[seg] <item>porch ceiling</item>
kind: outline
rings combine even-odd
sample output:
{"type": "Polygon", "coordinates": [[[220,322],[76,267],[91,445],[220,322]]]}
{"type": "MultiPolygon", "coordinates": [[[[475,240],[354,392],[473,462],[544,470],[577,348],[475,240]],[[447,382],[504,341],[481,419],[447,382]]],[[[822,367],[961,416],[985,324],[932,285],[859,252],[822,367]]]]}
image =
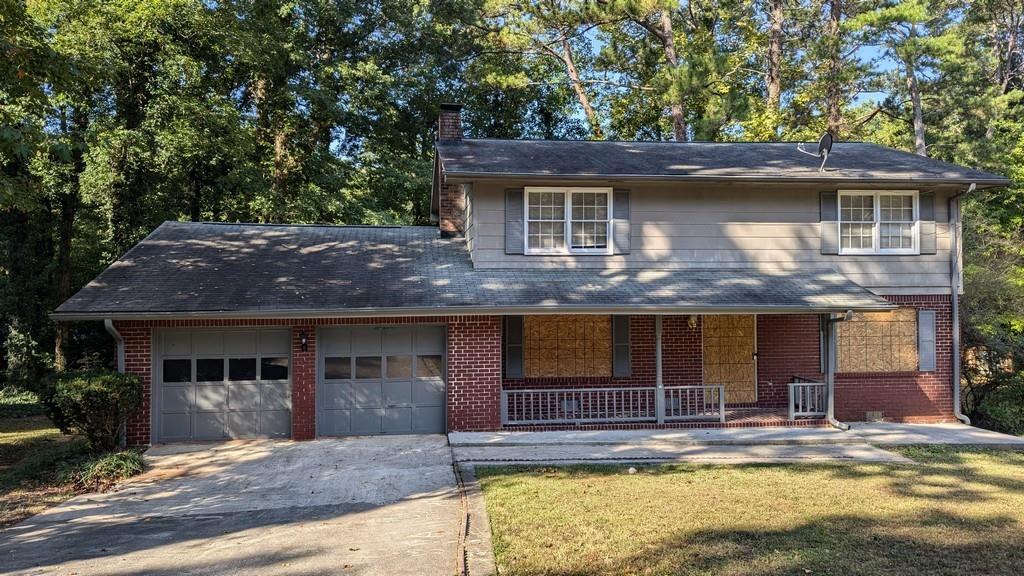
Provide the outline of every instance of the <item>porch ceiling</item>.
{"type": "Polygon", "coordinates": [[[865,311],[892,309],[893,305],[835,271],[814,269],[775,271],[744,269],[528,269],[474,269],[464,238],[441,238],[436,229],[412,227],[369,228],[365,227],[235,225],[167,222],[55,311],[54,317],[61,320],[111,318],[215,317],[282,318],[348,316],[557,313],[815,313],[850,310],[865,311]]]}

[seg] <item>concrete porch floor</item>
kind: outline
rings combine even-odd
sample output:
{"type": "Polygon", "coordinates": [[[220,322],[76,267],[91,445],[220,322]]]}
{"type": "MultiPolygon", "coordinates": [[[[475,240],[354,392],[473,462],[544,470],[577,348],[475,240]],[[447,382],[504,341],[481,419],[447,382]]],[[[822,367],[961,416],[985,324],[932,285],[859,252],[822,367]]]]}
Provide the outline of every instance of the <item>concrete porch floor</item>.
{"type": "Polygon", "coordinates": [[[781,427],[649,430],[589,430],[583,431],[450,433],[449,440],[457,461],[469,465],[499,465],[520,463],[551,464],[616,462],[706,462],[729,463],[830,461],[910,462],[905,458],[882,447],[908,445],[937,445],[995,447],[1024,450],[1024,439],[959,424],[853,423],[850,431],[821,427],[781,427]]]}

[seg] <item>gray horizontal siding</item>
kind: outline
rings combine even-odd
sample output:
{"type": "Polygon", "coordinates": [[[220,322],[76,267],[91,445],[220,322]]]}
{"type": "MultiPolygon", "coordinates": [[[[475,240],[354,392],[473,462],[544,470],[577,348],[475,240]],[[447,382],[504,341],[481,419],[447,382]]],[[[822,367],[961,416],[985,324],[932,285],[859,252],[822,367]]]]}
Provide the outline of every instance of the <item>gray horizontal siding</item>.
{"type": "Polygon", "coordinates": [[[819,189],[815,187],[758,190],[706,185],[699,190],[674,188],[661,184],[633,184],[631,250],[630,254],[610,256],[526,256],[504,254],[504,189],[509,184],[476,182],[473,191],[473,261],[478,268],[626,268],[652,267],[678,269],[717,267],[773,269],[833,268],[860,284],[881,293],[912,293],[916,287],[919,293],[937,293],[948,288],[950,237],[945,192],[938,192],[935,207],[937,254],[916,256],[826,255],[820,254],[819,189]]]}

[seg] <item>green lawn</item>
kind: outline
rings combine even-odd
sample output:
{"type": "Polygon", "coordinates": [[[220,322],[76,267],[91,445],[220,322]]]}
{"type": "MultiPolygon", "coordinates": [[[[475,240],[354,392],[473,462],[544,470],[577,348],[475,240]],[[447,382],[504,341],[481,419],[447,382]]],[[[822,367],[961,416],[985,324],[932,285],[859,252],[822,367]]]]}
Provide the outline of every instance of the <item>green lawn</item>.
{"type": "Polygon", "coordinates": [[[721,466],[693,465],[642,467],[632,476],[623,467],[521,468],[477,468],[490,517],[496,555],[501,575],[678,574],[885,574],[916,575],[1007,574],[1024,572],[1024,454],[1016,452],[904,449],[917,465],[846,464],[721,466]]]}

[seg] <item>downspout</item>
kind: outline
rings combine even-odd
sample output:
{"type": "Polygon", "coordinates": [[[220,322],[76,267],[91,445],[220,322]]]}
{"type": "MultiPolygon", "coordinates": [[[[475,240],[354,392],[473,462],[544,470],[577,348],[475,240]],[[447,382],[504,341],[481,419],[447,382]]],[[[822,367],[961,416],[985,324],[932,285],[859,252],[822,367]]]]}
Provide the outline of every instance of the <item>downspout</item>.
{"type": "Polygon", "coordinates": [[[826,368],[827,403],[826,416],[827,422],[833,427],[843,431],[850,430],[850,425],[839,421],[835,418],[834,411],[835,372],[836,360],[836,323],[849,319],[852,315],[852,311],[848,311],[844,316],[834,317],[830,314],[826,322],[826,337],[827,341],[826,368]]]}
{"type": "Polygon", "coordinates": [[[967,425],[972,425],[969,417],[962,413],[961,402],[961,362],[959,309],[960,265],[961,252],[960,237],[961,214],[959,197],[963,194],[973,192],[976,188],[976,184],[972,183],[966,190],[950,197],[949,202],[949,220],[951,241],[950,262],[950,286],[952,321],[952,364],[953,414],[961,422],[967,425]]]}
{"type": "Polygon", "coordinates": [[[117,370],[120,374],[125,372],[125,348],[123,338],[114,325],[112,319],[104,319],[104,326],[114,339],[116,343],[116,358],[117,370]]]}

